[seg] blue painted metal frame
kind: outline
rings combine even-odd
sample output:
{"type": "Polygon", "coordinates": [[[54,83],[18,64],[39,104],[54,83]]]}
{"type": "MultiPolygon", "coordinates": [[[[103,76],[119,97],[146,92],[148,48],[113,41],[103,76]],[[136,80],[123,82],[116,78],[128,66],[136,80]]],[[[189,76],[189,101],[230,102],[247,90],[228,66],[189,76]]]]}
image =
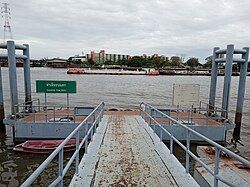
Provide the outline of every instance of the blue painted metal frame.
{"type": "Polygon", "coordinates": [[[8,58],[9,74],[10,93],[11,101],[11,110],[12,114],[18,111],[14,111],[15,105],[19,104],[18,103],[18,90],[17,85],[16,64],[16,58],[20,58],[24,60],[24,77],[25,97],[25,101],[30,103],[30,105],[32,104],[31,99],[32,101],[31,92],[31,86],[30,65],[29,45],[27,44],[20,45],[14,43],[16,42],[10,40],[6,42],[8,43],[6,44],[0,44],[0,48],[3,49],[7,49],[8,54],[0,54],[0,59],[4,58],[4,59],[8,58]],[[16,54],[16,50],[22,50],[24,54],[16,54]]]}
{"type": "Polygon", "coordinates": [[[165,114],[154,107],[150,105],[145,103],[141,103],[140,106],[140,114],[145,120],[146,121],[149,117],[149,125],[151,125],[151,122],[154,121],[153,129],[155,133],[155,126],[157,126],[161,128],[161,132],[159,136],[162,141],[162,134],[163,132],[170,136],[170,152],[172,155],[173,151],[173,145],[174,141],[183,149],[186,151],[186,171],[188,174],[189,170],[189,162],[190,156],[194,159],[205,168],[208,172],[214,176],[214,187],[218,187],[218,181],[220,181],[230,186],[234,186],[234,185],[227,181],[223,179],[223,177],[219,175],[220,153],[222,151],[239,161],[248,167],[250,167],[250,162],[222,146],[211,140],[205,136],[197,132],[186,125],[182,124],[173,118],[165,114]],[[205,162],[204,162],[194,154],[190,151],[190,135],[193,134],[203,139],[211,145],[215,147],[215,166],[213,171],[205,162]],[[186,129],[187,134],[186,139],[186,146],[173,136],[172,131],[168,131],[159,123],[152,117],[157,115],[151,113],[152,110],[162,116],[160,117],[163,118],[168,118],[170,121],[170,125],[173,126],[172,123],[176,124],[185,129],[186,129]]]}
{"type": "Polygon", "coordinates": [[[75,159],[75,174],[78,174],[79,166],[79,152],[80,150],[83,146],[85,143],[85,153],[87,153],[88,138],[90,137],[90,141],[92,141],[93,136],[96,130],[98,124],[103,116],[104,112],[104,108],[105,106],[104,102],[102,102],[87,116],[70,134],[51,154],[33,173],[21,186],[22,187],[31,186],[31,185],[36,179],[52,161],[58,154],[58,177],[49,185],[52,186],[63,186],[63,179],[69,168],[75,159]],[[76,149],[74,153],[68,162],[65,166],[64,168],[63,163],[63,149],[67,142],[72,138],[76,138],[76,149]],[[88,128],[88,120],[90,119],[93,118],[93,122],[91,126],[81,141],[80,140],[80,129],[84,127],[84,128],[88,128]]]}

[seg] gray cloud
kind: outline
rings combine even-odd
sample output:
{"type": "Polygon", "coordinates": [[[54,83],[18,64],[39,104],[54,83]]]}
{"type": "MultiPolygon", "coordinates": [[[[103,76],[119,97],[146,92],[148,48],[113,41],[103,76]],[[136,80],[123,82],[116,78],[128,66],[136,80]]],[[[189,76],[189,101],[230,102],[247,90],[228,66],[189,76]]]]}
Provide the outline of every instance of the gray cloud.
{"type": "Polygon", "coordinates": [[[21,43],[30,43],[31,47],[31,55],[33,58],[52,57],[66,57],[76,54],[80,54],[82,51],[87,52],[92,49],[98,50],[103,49],[110,53],[140,54],[145,53],[150,54],[157,53],[169,56],[175,54],[185,54],[187,58],[193,56],[199,57],[201,61],[207,56],[210,55],[213,47],[217,46],[225,48],[227,44],[233,43],[239,48],[250,45],[250,16],[248,12],[250,5],[250,1],[222,0],[139,0],[93,0],[89,1],[83,0],[55,0],[51,1],[47,0],[29,0],[23,1],[9,0],[12,16],[11,22],[14,39],[21,43]]]}

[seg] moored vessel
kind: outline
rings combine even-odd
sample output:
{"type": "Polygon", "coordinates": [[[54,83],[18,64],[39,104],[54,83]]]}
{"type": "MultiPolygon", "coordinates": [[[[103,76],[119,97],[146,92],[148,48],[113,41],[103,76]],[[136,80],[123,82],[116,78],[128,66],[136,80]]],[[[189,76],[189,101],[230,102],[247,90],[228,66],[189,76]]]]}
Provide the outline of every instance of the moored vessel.
{"type": "MultiPolygon", "coordinates": [[[[62,142],[64,140],[29,140],[17,145],[13,148],[14,151],[21,152],[31,153],[40,154],[45,154],[50,153],[56,149],[62,142]]],[[[75,139],[72,139],[68,141],[64,147],[64,151],[71,151],[75,149],[76,143],[75,139]]]]}
{"type": "Polygon", "coordinates": [[[69,69],[67,72],[67,74],[84,74],[84,70],[82,69],[69,69]]]}

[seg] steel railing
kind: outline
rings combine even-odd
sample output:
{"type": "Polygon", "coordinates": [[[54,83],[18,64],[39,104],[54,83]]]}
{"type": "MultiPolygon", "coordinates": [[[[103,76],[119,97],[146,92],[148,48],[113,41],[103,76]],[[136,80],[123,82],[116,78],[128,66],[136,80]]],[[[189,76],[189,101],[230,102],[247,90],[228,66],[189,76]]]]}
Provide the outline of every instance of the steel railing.
{"type": "Polygon", "coordinates": [[[63,117],[69,121],[66,122],[70,122],[73,121],[75,124],[75,120],[76,116],[75,111],[76,107],[69,106],[55,105],[31,105],[33,106],[26,105],[22,105],[18,107],[20,108],[18,109],[22,108],[25,110],[18,110],[18,112],[15,112],[14,115],[14,119],[17,120],[27,115],[32,116],[32,120],[26,121],[22,121],[24,124],[24,122],[28,123],[43,122],[47,123],[48,122],[57,122],[56,119],[56,118],[63,117]],[[24,109],[27,108],[28,108],[28,106],[30,110],[28,111],[24,109]],[[71,119],[72,117],[72,120],[70,120],[71,119]],[[38,114],[37,112],[38,110],[38,114]]]}
{"type": "Polygon", "coordinates": [[[216,116],[222,117],[220,118],[225,119],[227,118],[224,116],[228,116],[228,112],[227,110],[220,107],[214,106],[208,103],[201,101],[200,102],[199,108],[201,108],[199,109],[205,108],[207,112],[207,115],[211,116],[215,115],[216,116]],[[205,106],[205,107],[202,106],[206,105],[205,106]],[[224,115],[225,114],[227,115],[224,115]]]}
{"type": "Polygon", "coordinates": [[[156,132],[155,125],[156,127],[156,125],[160,127],[160,133],[159,137],[162,142],[162,136],[163,132],[167,134],[170,138],[170,153],[173,154],[173,145],[174,141],[183,149],[185,150],[186,154],[186,172],[189,173],[189,162],[190,156],[194,159],[211,174],[213,175],[214,179],[214,186],[217,187],[218,185],[218,181],[220,181],[230,186],[234,186],[233,184],[225,180],[219,173],[220,155],[221,151],[234,158],[243,164],[248,167],[250,167],[250,162],[242,157],[236,154],[231,151],[220,145],[203,135],[197,132],[186,125],[185,125],[181,123],[175,119],[165,114],[154,107],[150,105],[145,103],[141,103],[140,106],[140,114],[146,122],[147,119],[149,119],[149,125],[152,125],[152,121],[154,122],[153,127],[154,132],[156,132]],[[209,143],[211,145],[215,147],[215,165],[214,169],[212,169],[204,162],[193,153],[190,150],[190,137],[191,133],[201,138],[205,141],[209,143]],[[151,117],[156,115],[155,113],[161,114],[161,118],[165,118],[169,119],[169,123],[171,126],[176,125],[178,125],[183,128],[186,129],[187,134],[186,141],[186,146],[173,136],[172,131],[171,129],[170,132],[163,127],[160,123],[156,121],[154,117],[151,117]],[[154,111],[152,115],[152,110],[154,111]]]}
{"type": "Polygon", "coordinates": [[[188,108],[177,106],[174,109],[173,107],[165,109],[169,111],[169,116],[175,119],[175,120],[180,121],[184,123],[189,125],[194,123],[196,119],[197,120],[204,120],[199,122],[204,124],[201,125],[209,125],[209,120],[213,120],[219,122],[219,123],[224,122],[228,122],[223,124],[226,125],[228,124],[226,123],[232,123],[231,121],[227,120],[228,119],[218,114],[218,113],[226,111],[222,109],[217,107],[214,107],[214,109],[211,113],[211,111],[208,104],[204,102],[200,102],[200,103],[199,107],[194,107],[192,106],[188,108]],[[201,115],[195,115],[197,114],[203,114],[201,115]],[[203,107],[204,105],[205,103],[205,107],[203,107]]]}
{"type": "MultiPolygon", "coordinates": [[[[22,123],[33,123],[37,122],[41,123],[46,122],[44,123],[51,122],[55,123],[61,121],[57,121],[57,118],[62,118],[68,120],[63,122],[71,122],[75,123],[76,122],[76,110],[78,107],[69,106],[61,105],[41,105],[39,99],[36,99],[31,101],[22,103],[15,105],[13,118],[15,121],[26,116],[30,116],[32,117],[28,120],[22,120],[22,123]]],[[[78,114],[77,116],[83,116],[85,115],[78,114]]]]}
{"type": "Polygon", "coordinates": [[[25,101],[27,102],[20,103],[14,106],[14,114],[20,113],[19,112],[19,111],[24,112],[26,111],[27,112],[33,108],[31,107],[35,104],[36,105],[40,105],[40,99],[38,98],[36,99],[34,99],[30,101],[25,101]]]}
{"type": "Polygon", "coordinates": [[[79,152],[81,148],[85,145],[85,155],[87,152],[88,141],[89,137],[91,142],[96,129],[98,124],[99,124],[104,113],[104,106],[105,106],[104,102],[102,102],[75,128],[67,137],[67,138],[63,140],[63,141],[50,155],[33,173],[21,186],[24,187],[30,186],[52,161],[58,154],[58,177],[49,185],[52,186],[63,186],[63,179],[68,170],[75,159],[75,174],[78,174],[79,168],[79,152]],[[63,159],[63,149],[67,142],[72,138],[76,138],[76,149],[75,151],[67,163],[64,168],[63,159]],[[81,140],[80,135],[80,130],[84,127],[85,129],[85,135],[81,140]],[[89,127],[89,125],[88,120],[93,119],[92,125],[91,123],[89,127]]]}

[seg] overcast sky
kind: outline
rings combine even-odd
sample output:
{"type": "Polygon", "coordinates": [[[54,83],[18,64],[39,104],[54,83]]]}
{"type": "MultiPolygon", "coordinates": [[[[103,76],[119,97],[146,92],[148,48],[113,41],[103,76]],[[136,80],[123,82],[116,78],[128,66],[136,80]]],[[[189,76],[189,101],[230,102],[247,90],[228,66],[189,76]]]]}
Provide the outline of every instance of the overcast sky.
{"type": "MultiPolygon", "coordinates": [[[[210,55],[214,46],[225,48],[227,44],[235,44],[238,49],[246,46],[250,46],[250,0],[143,0],[54,0],[8,0],[0,2],[9,2],[11,10],[11,25],[14,39],[19,43],[30,43],[31,58],[56,57],[60,57],[67,58],[72,55],[87,53],[91,50],[99,51],[101,49],[105,49],[107,53],[116,53],[138,55],[145,53],[149,55],[156,53],[169,56],[177,54],[184,54],[186,60],[190,57],[199,57],[201,62],[210,55]]],[[[3,38],[3,19],[2,21],[1,38],[3,38]]]]}

